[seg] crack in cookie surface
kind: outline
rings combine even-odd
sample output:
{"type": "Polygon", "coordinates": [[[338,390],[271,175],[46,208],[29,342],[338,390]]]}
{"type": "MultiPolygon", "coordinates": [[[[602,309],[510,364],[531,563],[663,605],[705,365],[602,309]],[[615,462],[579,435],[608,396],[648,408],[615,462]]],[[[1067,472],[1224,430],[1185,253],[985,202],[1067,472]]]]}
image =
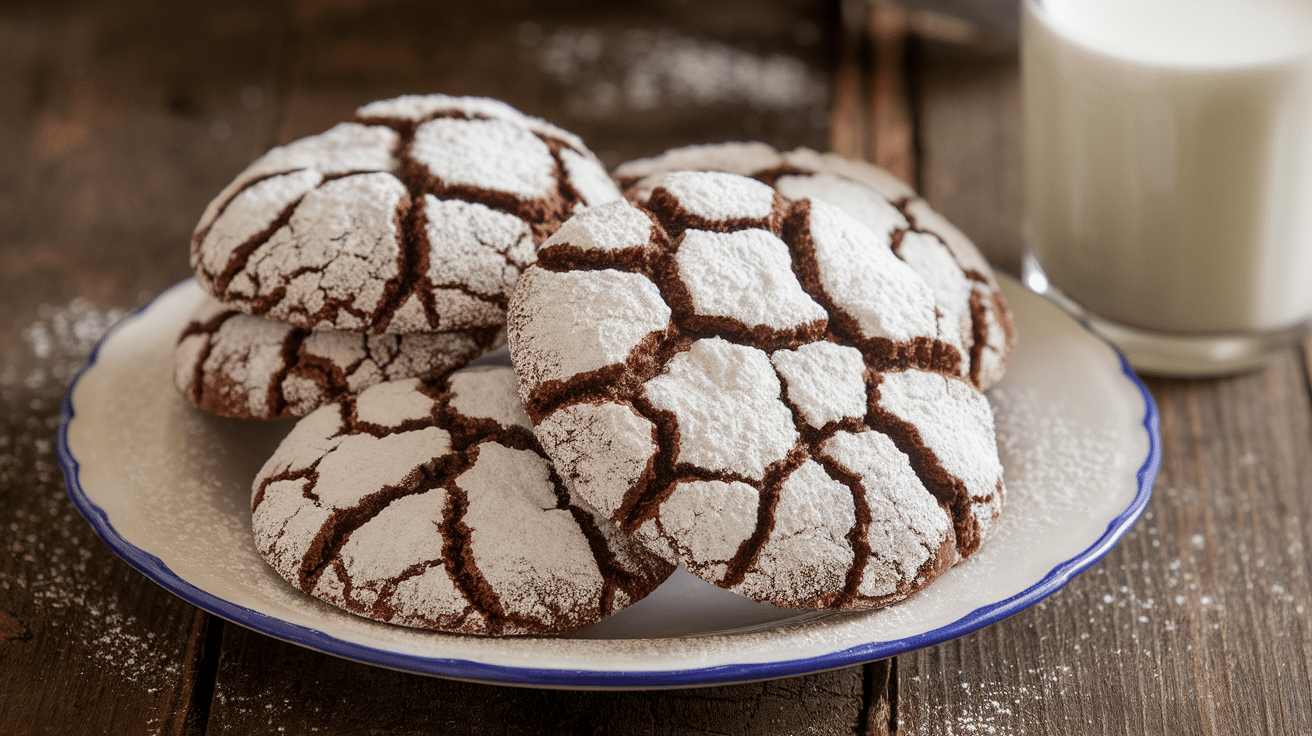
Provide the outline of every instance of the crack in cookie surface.
{"type": "MultiPolygon", "coordinates": [[[[573,490],[657,553],[715,584],[759,600],[795,607],[866,608],[902,600],[975,550],[995,517],[1002,489],[995,446],[944,471],[942,433],[928,441],[904,430],[925,419],[915,406],[879,406],[879,387],[887,374],[921,374],[956,385],[980,403],[984,399],[962,374],[963,355],[944,330],[931,290],[889,247],[831,205],[788,201],[756,181],[724,175],[679,173],[651,192],[651,209],[617,202],[580,214],[544,244],[538,264],[528,269],[511,301],[508,332],[522,397],[545,449],[573,490]],[[959,491],[996,470],[989,498],[959,491]],[[684,202],[725,188],[732,190],[723,202],[684,202]],[[987,521],[964,519],[971,514],[991,514],[987,521]]],[[[992,416],[975,413],[953,427],[977,437],[971,448],[993,444],[992,416]]],[[[954,394],[941,384],[939,400],[954,394]]]]}
{"type": "Polygon", "coordinates": [[[304,415],[323,404],[360,391],[379,382],[419,376],[439,377],[498,346],[503,338],[499,328],[479,328],[455,332],[370,335],[338,331],[312,331],[233,310],[207,297],[197,308],[176,344],[174,360],[175,382],[180,392],[201,409],[232,418],[265,420],[304,415]]]}
{"type": "Polygon", "coordinates": [[[269,564],[294,586],[353,613],[394,623],[449,632],[489,635],[565,632],[585,626],[649,594],[674,568],[640,547],[567,490],[542,453],[514,391],[514,375],[509,367],[485,365],[464,369],[440,380],[385,381],[340,404],[328,404],[301,420],[262,469],[253,486],[252,519],[258,549],[269,564]]]}
{"type": "Polygon", "coordinates": [[[836,206],[894,244],[894,252],[926,278],[933,288],[943,320],[954,325],[955,339],[948,339],[962,354],[960,374],[984,390],[1001,378],[1016,340],[1013,318],[989,265],[971,241],[910,188],[887,171],[863,162],[801,148],[782,153],[763,143],[728,143],[677,148],[652,158],[635,160],[621,165],[613,172],[616,180],[634,202],[647,202],[662,174],[681,170],[730,172],[751,177],[774,187],[788,198],[820,200],[836,206]],[[919,256],[900,252],[899,243],[909,233],[925,239],[919,256]],[[972,297],[959,287],[962,278],[972,283],[983,300],[977,309],[972,297]]]}
{"type": "Polygon", "coordinates": [[[201,286],[219,299],[247,313],[270,316],[300,327],[378,333],[401,333],[491,327],[503,324],[506,298],[520,270],[532,260],[537,246],[579,207],[618,199],[620,194],[595,156],[573,135],[493,101],[435,95],[386,101],[361,107],[356,121],[269,151],[240,174],[207,208],[192,238],[192,263],[201,286]],[[447,221],[449,213],[425,215],[440,203],[460,203],[480,208],[461,215],[461,227],[434,232],[430,226],[447,221]],[[460,236],[470,230],[505,233],[507,218],[523,230],[511,243],[473,238],[473,247],[460,236]],[[463,264],[458,280],[446,275],[450,263],[463,264]]]}

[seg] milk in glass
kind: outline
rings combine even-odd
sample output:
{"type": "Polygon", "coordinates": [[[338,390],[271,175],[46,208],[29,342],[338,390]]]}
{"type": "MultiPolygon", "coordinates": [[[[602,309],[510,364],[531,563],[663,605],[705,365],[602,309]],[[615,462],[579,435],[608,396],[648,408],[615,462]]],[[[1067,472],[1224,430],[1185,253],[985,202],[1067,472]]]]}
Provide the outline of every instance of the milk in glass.
{"type": "Polygon", "coordinates": [[[1050,283],[1089,312],[1136,329],[1184,335],[1248,333],[1287,329],[1312,316],[1312,0],[1024,0],[1022,37],[1027,245],[1050,283]]]}

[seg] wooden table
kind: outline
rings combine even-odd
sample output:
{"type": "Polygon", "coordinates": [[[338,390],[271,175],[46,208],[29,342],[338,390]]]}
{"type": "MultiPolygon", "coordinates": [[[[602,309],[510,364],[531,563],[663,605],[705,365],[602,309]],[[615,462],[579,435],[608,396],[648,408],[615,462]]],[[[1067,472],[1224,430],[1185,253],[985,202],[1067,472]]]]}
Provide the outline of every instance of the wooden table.
{"type": "Polygon", "coordinates": [[[971,236],[1001,269],[1016,272],[1019,248],[1018,71],[1014,46],[936,18],[818,0],[608,3],[556,2],[546,11],[522,0],[449,3],[368,0],[192,2],[9,2],[0,8],[0,511],[0,734],[716,733],[721,734],[1312,734],[1312,394],[1308,351],[1292,351],[1269,371],[1217,381],[1148,381],[1161,409],[1164,458],[1153,498],[1140,522],[1108,556],[1047,601],[976,634],[887,661],[788,680],[680,691],[610,693],[541,691],[468,684],[369,668],[288,645],[221,621],[166,593],[109,552],[69,503],[53,448],[61,396],[106,325],[188,274],[186,241],[205,203],[243,166],[270,146],[322,130],[363,102],[406,92],[493,95],[580,133],[609,164],[683,143],[757,138],[782,146],[807,145],[869,157],[899,171],[971,236]],[[714,73],[739,68],[736,83],[714,73]]]}

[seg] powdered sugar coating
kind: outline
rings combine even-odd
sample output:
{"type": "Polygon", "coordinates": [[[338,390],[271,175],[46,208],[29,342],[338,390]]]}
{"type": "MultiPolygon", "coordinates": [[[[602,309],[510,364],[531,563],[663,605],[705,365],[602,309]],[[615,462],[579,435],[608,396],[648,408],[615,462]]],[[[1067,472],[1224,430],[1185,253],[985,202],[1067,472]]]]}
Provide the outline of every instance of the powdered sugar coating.
{"type": "Polygon", "coordinates": [[[899,242],[897,251],[900,258],[925,280],[933,295],[940,319],[940,332],[949,338],[955,346],[965,351],[967,337],[972,335],[973,321],[971,312],[972,294],[975,286],[955,264],[951,253],[938,237],[930,233],[910,231],[903,234],[899,242]]]}
{"type": "Polygon", "coordinates": [[[613,174],[631,200],[645,203],[667,172],[691,170],[729,172],[751,176],[771,185],[786,197],[824,202],[836,206],[892,244],[894,253],[908,263],[931,287],[941,314],[940,337],[958,348],[966,358],[961,371],[978,387],[984,390],[1001,379],[1016,339],[1014,322],[990,265],[973,243],[908,186],[887,171],[865,162],[803,148],[781,153],[762,143],[728,143],[675,148],[655,157],[632,161],[618,166],[613,174]],[[935,240],[948,257],[924,257],[923,248],[902,247],[908,239],[935,240]],[[963,280],[970,288],[959,288],[963,280]]]}
{"type": "Polygon", "coordinates": [[[256,236],[279,216],[287,207],[300,200],[304,195],[323,181],[323,174],[317,170],[303,169],[289,173],[271,176],[255,183],[237,194],[219,216],[215,227],[209,231],[199,250],[199,267],[211,271],[218,271],[224,268],[237,249],[256,236]]]}
{"type": "Polygon", "coordinates": [[[748,229],[727,233],[693,230],[686,231],[675,257],[681,280],[688,290],[695,313],[702,316],[736,319],[749,328],[761,326],[774,330],[798,329],[809,323],[825,320],[828,314],[804,292],[791,270],[791,259],[786,244],[767,230],[748,229]]]}
{"type": "Polygon", "coordinates": [[[946,482],[959,486],[953,496],[958,507],[969,503],[969,513],[958,515],[958,525],[975,525],[975,530],[963,529],[961,536],[986,537],[1001,510],[1003,495],[1003,468],[997,456],[992,412],[985,397],[960,383],[930,372],[909,370],[885,374],[878,388],[877,407],[916,429],[926,450],[934,456],[936,464],[951,480],[946,482]]]}
{"type": "Polygon", "coordinates": [[[591,499],[590,503],[607,517],[614,515],[624,503],[626,490],[639,484],[644,475],[650,472],[651,463],[658,450],[654,424],[628,406],[608,402],[604,403],[582,403],[565,406],[535,426],[535,433],[560,475],[569,487],[591,499]]]}
{"type": "Polygon", "coordinates": [[[268,316],[300,327],[378,333],[400,333],[494,327],[503,323],[507,297],[520,270],[534,258],[537,246],[577,209],[619,199],[619,193],[594,155],[575,137],[495,101],[434,95],[385,101],[360,108],[357,121],[270,151],[250,166],[209,205],[192,238],[192,263],[201,286],[219,299],[249,313],[268,316]]]}
{"type": "Polygon", "coordinates": [[[536,450],[510,448],[493,441],[481,445],[473,466],[456,480],[470,501],[462,522],[472,529],[469,550],[488,586],[497,592],[504,615],[513,619],[550,622],[557,618],[562,599],[572,605],[584,600],[584,608],[602,608],[600,591],[606,586],[605,576],[594,558],[588,539],[569,508],[561,508],[549,465],[536,450]]]}
{"type": "Polygon", "coordinates": [[[390,381],[378,385],[377,387],[358,396],[355,401],[355,421],[386,428],[398,428],[409,422],[419,421],[427,417],[431,409],[431,401],[415,390],[412,381],[390,381]]]}
{"type": "Polygon", "coordinates": [[[639,251],[646,248],[652,237],[652,221],[646,213],[623,200],[619,200],[588,209],[572,217],[542,244],[543,251],[559,244],[587,251],[604,251],[608,252],[639,251]]]}
{"type": "Polygon", "coordinates": [[[783,163],[783,156],[769,145],[759,142],[728,142],[715,144],[697,144],[668,150],[658,156],[638,159],[620,164],[614,171],[614,176],[622,181],[635,181],[655,174],[673,171],[718,171],[748,176],[757,171],[778,167],[783,163]]]}
{"type": "Polygon", "coordinates": [[[787,406],[780,399],[780,382],[764,352],[754,348],[732,344],[720,338],[711,338],[698,341],[669,360],[663,373],[647,381],[643,386],[644,396],[656,410],[673,413],[682,438],[673,459],[675,463],[716,470],[760,481],[768,467],[783,460],[796,443],[798,434],[787,406]]]}
{"type": "Polygon", "coordinates": [[[520,356],[518,373],[521,391],[531,391],[542,385],[563,380],[627,361],[637,347],[667,327],[671,314],[656,285],[643,275],[613,270],[606,270],[587,273],[569,272],[558,273],[530,267],[522,278],[529,284],[519,291],[556,294],[551,303],[525,309],[522,300],[513,297],[510,307],[511,319],[522,325],[526,333],[535,335],[537,339],[511,346],[520,356]],[[611,319],[603,324],[591,316],[600,313],[610,315],[611,319]]]}
{"type": "Polygon", "coordinates": [[[424,95],[407,95],[366,104],[356,109],[356,118],[364,121],[385,120],[402,120],[417,123],[439,116],[451,116],[509,121],[543,136],[564,141],[573,149],[587,150],[582,140],[573,134],[538,118],[526,115],[504,102],[490,98],[472,97],[454,97],[437,94],[424,95]]]}
{"type": "Polygon", "coordinates": [[[802,345],[793,350],[778,350],[770,356],[775,369],[786,386],[786,400],[797,408],[802,419],[809,426],[819,430],[829,423],[850,419],[860,419],[866,412],[866,388],[864,380],[864,360],[860,351],[855,348],[828,342],[818,342],[802,345]]]}
{"type": "Polygon", "coordinates": [[[997,286],[996,279],[986,259],[965,234],[940,213],[935,210],[924,199],[915,199],[908,202],[905,209],[908,215],[915,220],[917,227],[933,234],[942,240],[965,271],[973,276],[978,275],[989,286],[996,290],[997,286]]]}
{"type": "Polygon", "coordinates": [[[910,223],[900,210],[877,191],[856,181],[827,172],[806,175],[798,174],[782,175],[775,180],[774,186],[782,194],[791,199],[811,199],[825,202],[837,207],[877,234],[890,236],[897,231],[908,227],[910,223]]]}
{"type": "Polygon", "coordinates": [[[352,172],[388,170],[397,164],[392,154],[399,140],[398,133],[388,128],[345,122],[337,125],[325,132],[273,148],[242,171],[207,207],[196,228],[197,233],[209,229],[221,212],[227,209],[236,194],[255,182],[276,176],[302,172],[320,179],[352,172]]]}
{"type": "Polygon", "coordinates": [[[717,172],[708,172],[709,175],[687,176],[675,171],[661,180],[660,185],[669,192],[685,211],[695,216],[715,221],[735,219],[763,219],[769,216],[773,209],[773,192],[770,187],[756,183],[748,184],[729,175],[722,175],[717,172]]]}
{"type": "Polygon", "coordinates": [[[859,591],[862,595],[876,597],[893,594],[904,582],[907,571],[921,571],[935,558],[941,556],[943,547],[954,542],[953,520],[912,468],[909,457],[899,449],[891,438],[876,431],[839,431],[828,439],[820,449],[824,457],[835,462],[843,469],[861,478],[862,496],[872,520],[866,541],[870,550],[859,591]]]}
{"type": "Polygon", "coordinates": [[[407,380],[380,384],[339,404],[327,405],[301,420],[258,474],[253,487],[253,527],[257,546],[268,563],[294,586],[355,614],[403,625],[466,634],[556,633],[588,625],[652,591],[674,569],[641,549],[563,487],[526,426],[527,418],[515,413],[514,375],[508,367],[480,366],[453,374],[450,381],[407,380]]]}
{"type": "MultiPolygon", "coordinates": [[[[903,599],[977,548],[995,510],[970,503],[965,478],[984,478],[997,463],[997,449],[972,440],[956,444],[949,432],[926,431],[924,437],[953,445],[953,463],[944,465],[917,428],[937,417],[875,403],[885,376],[919,371],[939,381],[910,392],[936,391],[947,413],[978,391],[961,377],[962,352],[941,329],[932,289],[877,234],[825,203],[790,202],[772,192],[769,213],[744,203],[763,189],[761,182],[725,174],[680,173],[671,177],[699,198],[714,187],[729,190],[717,208],[685,205],[676,192],[658,185],[638,208],[610,206],[578,216],[591,222],[567,225],[518,283],[506,326],[521,397],[543,445],[570,487],[654,552],[723,588],[782,606],[866,609],[903,599]],[[597,350],[600,335],[627,334],[619,349],[597,350]],[[989,520],[956,524],[956,514],[989,513],[989,520]]],[[[953,427],[984,421],[973,405],[954,415],[953,427]]]]}
{"type": "Polygon", "coordinates": [[[887,244],[832,205],[817,201],[811,208],[811,235],[819,276],[836,307],[853,319],[861,335],[867,339],[886,338],[896,342],[907,342],[917,338],[935,339],[939,332],[933,295],[928,286],[910,267],[894,256],[887,244]]]}
{"type": "Polygon", "coordinates": [[[710,582],[721,583],[728,573],[730,563],[755,530],[758,516],[759,494],[755,488],[741,481],[689,480],[677,483],[661,506],[657,516],[639,529],[638,534],[667,558],[685,560],[690,572],[710,582]]]}
{"type": "Polygon", "coordinates": [[[598,160],[590,154],[586,154],[569,148],[561,148],[559,154],[567,180],[579,196],[582,202],[590,206],[601,204],[615,200],[615,185],[608,173],[598,160]]]}
{"type": "Polygon", "coordinates": [[[737,590],[749,597],[780,597],[793,600],[814,600],[844,586],[847,572],[852,566],[855,554],[845,534],[856,525],[854,498],[850,489],[830,476],[814,460],[807,460],[781,483],[774,511],[776,521],[758,554],[756,564],[744,576],[737,590]]]}
{"type": "Polygon", "coordinates": [[[531,428],[531,424],[516,394],[516,381],[513,373],[494,366],[472,366],[448,377],[447,382],[451,390],[450,407],[464,416],[475,419],[490,419],[505,427],[516,427],[531,428]]]}
{"type": "Polygon", "coordinates": [[[887,170],[858,159],[847,158],[831,152],[821,153],[809,148],[801,147],[782,154],[784,168],[801,172],[831,173],[862,184],[869,187],[891,202],[919,199],[911,187],[887,170]]]}
{"type": "MultiPolygon", "coordinates": [[[[386,173],[365,173],[331,180],[303,196],[285,227],[279,229],[251,252],[243,270],[234,274],[222,296],[227,303],[243,304],[256,300],[273,300],[264,315],[287,323],[317,329],[365,330],[367,317],[381,309],[389,284],[399,278],[402,248],[401,211],[409,207],[409,195],[400,181],[386,173]],[[332,321],[317,316],[331,304],[337,304],[332,321]]],[[[403,332],[416,331],[424,325],[407,325],[403,332]]]]}
{"type": "Polygon", "coordinates": [[[365,606],[392,605],[403,619],[423,617],[427,609],[461,610],[465,605],[462,594],[453,581],[446,565],[434,564],[425,571],[438,574],[406,575],[414,560],[442,560],[446,540],[435,520],[442,517],[450,496],[444,489],[438,489],[397,499],[377,514],[373,521],[355,530],[340,549],[340,567],[350,571],[350,586],[338,575],[322,575],[312,593],[323,600],[352,599],[365,606]],[[386,589],[406,584],[410,585],[397,606],[386,589]]]}
{"type": "MultiPolygon", "coordinates": [[[[424,211],[425,232],[430,242],[441,242],[447,245],[439,252],[430,253],[426,276],[438,289],[449,288],[458,291],[469,291],[490,301],[492,296],[509,292],[522,269],[533,261],[536,249],[530,228],[523,220],[475,202],[439,199],[425,194],[424,211]],[[494,266],[487,261],[498,255],[500,262],[494,266]]],[[[456,325],[445,325],[449,329],[456,325]]]]}
{"type": "Polygon", "coordinates": [[[503,339],[499,330],[490,328],[446,333],[413,333],[402,335],[372,335],[335,331],[312,331],[234,310],[213,299],[206,299],[196,308],[175,349],[174,372],[176,388],[195,405],[207,411],[240,419],[270,419],[307,414],[318,406],[361,391],[379,382],[426,375],[437,376],[459,367],[496,346],[503,339]]]}
{"type": "Polygon", "coordinates": [[[506,192],[524,198],[540,198],[549,196],[556,185],[556,163],[546,143],[531,132],[509,121],[448,118],[438,118],[421,124],[416,128],[410,152],[416,162],[425,167],[429,173],[449,186],[467,186],[506,192]]]}

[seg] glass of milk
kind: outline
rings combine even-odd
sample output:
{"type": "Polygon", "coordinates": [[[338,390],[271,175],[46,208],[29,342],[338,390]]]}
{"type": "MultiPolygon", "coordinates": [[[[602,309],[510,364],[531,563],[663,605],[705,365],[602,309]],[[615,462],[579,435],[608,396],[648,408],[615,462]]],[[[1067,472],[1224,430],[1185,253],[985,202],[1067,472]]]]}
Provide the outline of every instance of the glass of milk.
{"type": "Polygon", "coordinates": [[[1170,375],[1215,375],[1259,368],[1304,335],[1312,312],[1312,0],[1022,0],[1022,66],[1025,137],[1025,283],[1080,310],[1098,330],[1118,344],[1139,371],[1170,375]]]}

